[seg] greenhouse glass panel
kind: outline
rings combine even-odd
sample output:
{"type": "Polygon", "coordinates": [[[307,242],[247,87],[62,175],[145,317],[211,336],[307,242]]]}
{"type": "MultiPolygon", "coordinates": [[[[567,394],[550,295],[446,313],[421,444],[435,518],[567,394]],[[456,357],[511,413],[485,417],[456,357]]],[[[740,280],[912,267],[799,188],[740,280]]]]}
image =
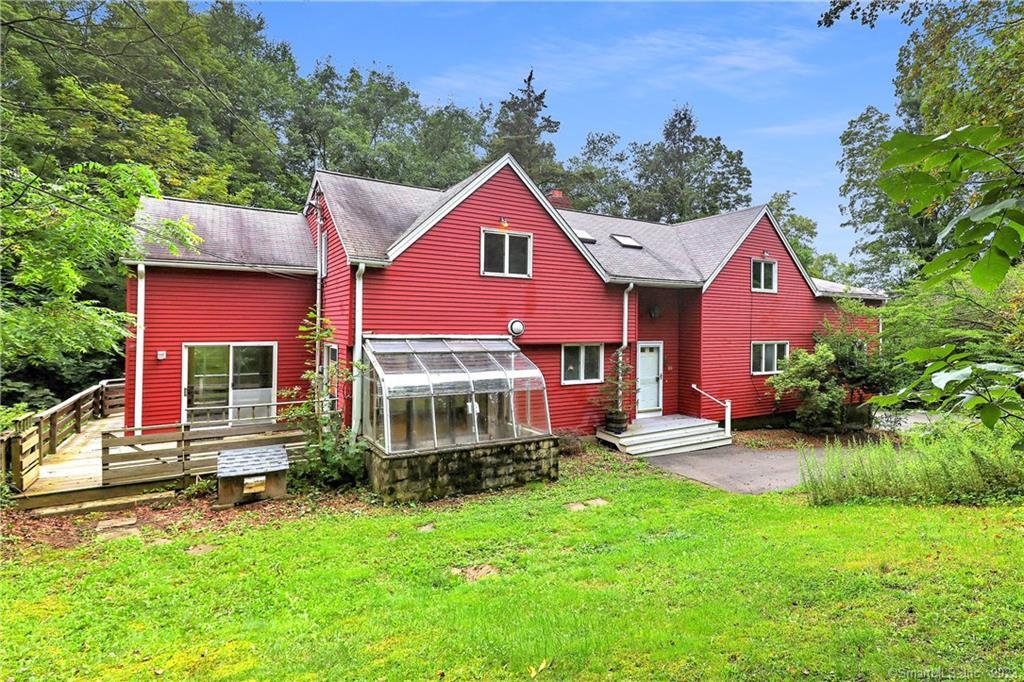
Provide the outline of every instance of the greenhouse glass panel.
{"type": "Polygon", "coordinates": [[[477,443],[500,441],[550,433],[546,390],[542,373],[508,337],[377,337],[369,335],[364,344],[365,355],[371,370],[367,373],[363,390],[366,408],[362,426],[364,435],[389,452],[419,451],[477,443]]]}

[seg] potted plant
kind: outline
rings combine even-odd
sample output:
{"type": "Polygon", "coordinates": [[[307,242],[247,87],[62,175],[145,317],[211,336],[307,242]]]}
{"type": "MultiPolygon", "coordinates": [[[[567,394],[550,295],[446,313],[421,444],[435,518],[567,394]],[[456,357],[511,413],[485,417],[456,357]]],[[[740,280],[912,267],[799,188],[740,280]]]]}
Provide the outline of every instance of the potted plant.
{"type": "Polygon", "coordinates": [[[624,432],[629,424],[629,408],[635,396],[636,384],[633,372],[633,367],[625,361],[624,354],[620,351],[616,351],[612,374],[604,380],[599,396],[593,402],[603,408],[605,412],[605,430],[610,433],[617,434],[624,432]]]}

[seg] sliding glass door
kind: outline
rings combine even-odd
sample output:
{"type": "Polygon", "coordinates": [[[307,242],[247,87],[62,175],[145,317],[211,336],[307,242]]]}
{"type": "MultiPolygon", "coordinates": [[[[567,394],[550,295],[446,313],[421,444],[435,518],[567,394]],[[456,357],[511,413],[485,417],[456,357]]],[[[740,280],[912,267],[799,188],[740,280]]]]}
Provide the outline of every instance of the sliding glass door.
{"type": "Polygon", "coordinates": [[[271,342],[231,344],[185,344],[184,393],[183,421],[211,426],[237,422],[250,423],[254,420],[273,416],[276,391],[276,344],[271,342]]]}

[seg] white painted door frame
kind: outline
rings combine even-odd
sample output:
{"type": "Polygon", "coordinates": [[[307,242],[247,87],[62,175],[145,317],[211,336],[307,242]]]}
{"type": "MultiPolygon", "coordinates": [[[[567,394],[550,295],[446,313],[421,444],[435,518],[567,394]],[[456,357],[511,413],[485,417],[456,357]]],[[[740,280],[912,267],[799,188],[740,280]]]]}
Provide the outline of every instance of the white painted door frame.
{"type": "MultiPolygon", "coordinates": [[[[229,347],[228,364],[228,402],[227,406],[230,425],[231,408],[235,407],[234,402],[233,372],[235,347],[242,347],[259,346],[272,348],[272,393],[274,397],[271,402],[276,402],[277,388],[278,343],[274,341],[257,341],[255,342],[186,342],[182,344],[181,418],[181,423],[189,423],[187,411],[188,365],[188,348],[203,346],[225,346],[229,347]]],[[[269,410],[272,417],[277,415],[276,405],[269,410]]]]}
{"type": "Polygon", "coordinates": [[[658,367],[655,382],[657,389],[657,407],[642,410],[640,409],[639,398],[637,401],[637,418],[662,416],[663,412],[663,388],[664,382],[663,378],[664,368],[664,341],[637,341],[637,377],[638,383],[640,378],[640,358],[643,348],[658,348],[658,367]]]}

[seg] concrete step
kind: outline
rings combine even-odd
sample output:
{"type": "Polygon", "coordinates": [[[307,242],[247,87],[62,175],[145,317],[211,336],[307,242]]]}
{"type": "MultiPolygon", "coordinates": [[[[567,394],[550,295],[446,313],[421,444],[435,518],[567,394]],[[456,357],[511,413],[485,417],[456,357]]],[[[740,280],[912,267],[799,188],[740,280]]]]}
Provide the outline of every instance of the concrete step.
{"type": "Polygon", "coordinates": [[[650,454],[638,455],[639,458],[649,459],[663,456],[703,450],[724,446],[733,444],[731,437],[726,437],[721,435],[667,450],[660,450],[650,454]]]}
{"type": "Polygon", "coordinates": [[[173,490],[158,492],[118,497],[59,505],[41,507],[33,509],[29,512],[32,516],[45,517],[82,514],[94,512],[116,511],[159,502],[173,500],[176,494],[173,490]]]}
{"type": "Polygon", "coordinates": [[[599,431],[598,437],[617,446],[622,452],[644,444],[710,433],[723,430],[714,421],[706,423],[656,431],[648,431],[632,434],[628,432],[617,435],[599,431]]]}
{"type": "Polygon", "coordinates": [[[677,448],[726,438],[724,430],[719,428],[693,433],[688,433],[678,437],[674,437],[629,446],[620,450],[634,456],[653,456],[677,448]]]}

